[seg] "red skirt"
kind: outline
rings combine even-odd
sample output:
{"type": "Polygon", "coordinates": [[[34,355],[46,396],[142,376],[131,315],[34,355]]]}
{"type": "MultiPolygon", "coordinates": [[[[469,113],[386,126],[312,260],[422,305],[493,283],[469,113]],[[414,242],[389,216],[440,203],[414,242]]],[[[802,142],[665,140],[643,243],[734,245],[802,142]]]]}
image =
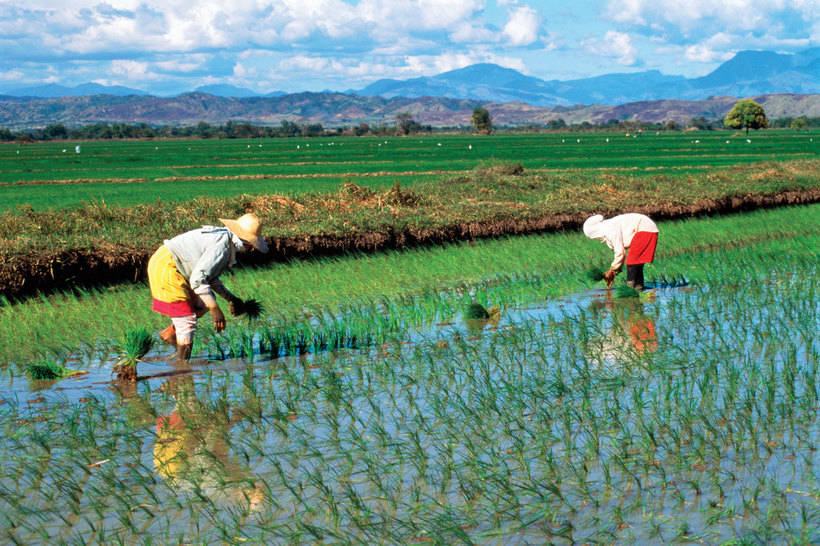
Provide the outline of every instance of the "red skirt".
{"type": "Polygon", "coordinates": [[[653,262],[656,245],[658,238],[658,232],[645,232],[641,231],[636,233],[633,237],[626,258],[626,265],[635,265],[649,263],[653,262]]]}

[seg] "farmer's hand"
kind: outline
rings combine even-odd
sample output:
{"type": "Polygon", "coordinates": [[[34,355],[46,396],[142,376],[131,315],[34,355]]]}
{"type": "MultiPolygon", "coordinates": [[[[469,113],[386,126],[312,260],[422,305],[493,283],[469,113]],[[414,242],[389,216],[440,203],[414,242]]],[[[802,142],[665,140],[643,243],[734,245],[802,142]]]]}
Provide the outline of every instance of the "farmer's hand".
{"type": "Polygon", "coordinates": [[[604,275],[604,279],[606,283],[607,289],[611,288],[615,278],[617,272],[611,269],[609,269],[604,275]]]}
{"type": "Polygon", "coordinates": [[[225,316],[221,310],[218,306],[215,306],[209,309],[212,316],[214,327],[217,333],[224,331],[226,324],[225,316]]]}
{"type": "Polygon", "coordinates": [[[234,296],[229,303],[230,307],[230,311],[233,316],[237,316],[243,314],[245,311],[245,306],[243,300],[234,296]]]}

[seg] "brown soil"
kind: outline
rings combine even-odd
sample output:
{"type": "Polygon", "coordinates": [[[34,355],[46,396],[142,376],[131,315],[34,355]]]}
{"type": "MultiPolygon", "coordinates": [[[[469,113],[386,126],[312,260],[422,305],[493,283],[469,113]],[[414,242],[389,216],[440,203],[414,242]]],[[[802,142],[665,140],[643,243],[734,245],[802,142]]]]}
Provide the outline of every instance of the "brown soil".
{"type": "MultiPolygon", "coordinates": [[[[245,263],[253,265],[310,257],[340,255],[350,252],[372,252],[485,238],[573,230],[579,230],[589,212],[569,214],[559,214],[527,219],[512,219],[459,223],[435,229],[409,229],[401,231],[369,232],[341,236],[317,235],[269,239],[270,252],[266,255],[256,253],[246,256],[245,263]]],[[[150,251],[135,252],[124,249],[121,254],[106,252],[102,250],[74,250],[47,255],[43,254],[0,260],[0,293],[8,299],[22,298],[33,294],[127,282],[139,282],[143,280],[150,251]]],[[[661,220],[727,213],[790,205],[807,204],[820,202],[820,188],[799,191],[788,191],[772,195],[751,195],[714,200],[702,200],[692,205],[682,205],[670,203],[630,209],[661,220]]],[[[620,210],[595,210],[607,216],[624,212],[620,210]]]]}
{"type": "Polygon", "coordinates": [[[118,381],[135,382],[137,381],[137,368],[136,364],[132,365],[128,364],[120,364],[115,366],[114,370],[116,374],[116,378],[118,381]]]}

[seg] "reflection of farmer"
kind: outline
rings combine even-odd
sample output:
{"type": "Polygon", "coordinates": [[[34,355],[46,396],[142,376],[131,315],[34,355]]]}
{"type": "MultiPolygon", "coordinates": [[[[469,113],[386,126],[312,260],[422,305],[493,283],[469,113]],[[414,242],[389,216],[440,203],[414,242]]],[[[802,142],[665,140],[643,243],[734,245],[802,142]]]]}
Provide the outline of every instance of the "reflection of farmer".
{"type": "Polygon", "coordinates": [[[613,217],[607,220],[601,215],[596,215],[589,218],[584,222],[583,229],[584,233],[587,237],[605,242],[614,252],[614,258],[609,269],[604,276],[608,289],[612,286],[615,277],[622,268],[626,251],[627,281],[627,285],[639,290],[643,289],[644,284],[643,267],[645,263],[652,263],[658,238],[658,229],[655,223],[647,216],[636,213],[628,213],[613,217]]]}
{"type": "Polygon", "coordinates": [[[649,352],[653,352],[657,350],[657,337],[654,319],[645,315],[640,315],[633,317],[628,317],[628,322],[630,341],[635,351],[639,353],[649,352]]]}
{"type": "Polygon", "coordinates": [[[241,312],[242,301],[232,294],[219,279],[219,275],[227,268],[236,263],[236,253],[245,251],[248,244],[262,252],[267,252],[268,248],[261,236],[261,222],[255,214],[247,213],[236,220],[228,219],[219,219],[228,228],[207,226],[184,233],[164,242],[150,259],[148,266],[148,277],[153,300],[153,310],[171,317],[172,325],[159,333],[162,339],[176,346],[178,360],[186,360],[190,358],[194,332],[198,318],[210,310],[216,331],[221,332],[225,327],[225,317],[218,305],[214,293],[218,294],[229,301],[233,315],[241,312]]]}
{"type": "Polygon", "coordinates": [[[612,298],[608,292],[603,301],[594,300],[590,307],[596,313],[603,312],[607,309],[610,313],[612,325],[605,334],[592,339],[588,347],[594,354],[607,361],[627,361],[636,355],[646,355],[657,351],[658,344],[655,320],[645,312],[643,303],[637,298],[612,298]]]}
{"type": "Polygon", "coordinates": [[[230,449],[227,439],[230,429],[238,414],[233,419],[225,412],[212,409],[201,403],[196,396],[192,375],[172,377],[164,386],[169,389],[176,402],[176,406],[171,414],[157,418],[156,423],[157,435],[153,451],[153,459],[156,472],[176,488],[200,491],[213,500],[247,504],[252,509],[258,508],[265,497],[261,485],[253,480],[248,469],[229,456],[230,449]]]}

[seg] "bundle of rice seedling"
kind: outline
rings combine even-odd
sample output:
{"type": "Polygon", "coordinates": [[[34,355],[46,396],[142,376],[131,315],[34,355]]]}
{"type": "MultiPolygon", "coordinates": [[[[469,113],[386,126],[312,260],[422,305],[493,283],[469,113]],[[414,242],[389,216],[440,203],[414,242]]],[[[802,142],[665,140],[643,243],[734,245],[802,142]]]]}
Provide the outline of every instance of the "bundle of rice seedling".
{"type": "Polygon", "coordinates": [[[616,288],[615,293],[616,298],[639,298],[641,293],[641,292],[632,287],[625,285],[621,285],[616,288]]]}
{"type": "Polygon", "coordinates": [[[490,315],[486,308],[480,304],[474,302],[467,307],[464,312],[464,319],[488,319],[490,315]]]}
{"type": "Polygon", "coordinates": [[[121,348],[121,352],[123,356],[114,366],[114,370],[117,374],[117,378],[129,381],[136,381],[137,375],[136,370],[137,364],[144,355],[150,350],[153,345],[154,340],[152,335],[146,328],[140,328],[135,330],[131,330],[125,333],[122,340],[121,348]]]}
{"type": "Polygon", "coordinates": [[[243,301],[243,313],[241,313],[245,315],[250,319],[255,319],[259,317],[263,311],[263,307],[259,301],[250,297],[249,299],[243,301]]]}
{"type": "Polygon", "coordinates": [[[597,266],[587,270],[585,273],[585,277],[590,281],[594,282],[598,282],[604,280],[604,276],[607,270],[597,266]]]}
{"type": "Polygon", "coordinates": [[[39,362],[26,365],[26,372],[30,379],[37,380],[53,380],[71,376],[79,372],[64,367],[56,362],[47,360],[44,360],[39,362]]]}
{"type": "Polygon", "coordinates": [[[251,319],[257,318],[261,315],[263,308],[261,304],[258,300],[251,298],[244,300],[237,298],[235,298],[230,301],[230,310],[232,315],[236,316],[240,316],[244,315],[251,319]]]}

